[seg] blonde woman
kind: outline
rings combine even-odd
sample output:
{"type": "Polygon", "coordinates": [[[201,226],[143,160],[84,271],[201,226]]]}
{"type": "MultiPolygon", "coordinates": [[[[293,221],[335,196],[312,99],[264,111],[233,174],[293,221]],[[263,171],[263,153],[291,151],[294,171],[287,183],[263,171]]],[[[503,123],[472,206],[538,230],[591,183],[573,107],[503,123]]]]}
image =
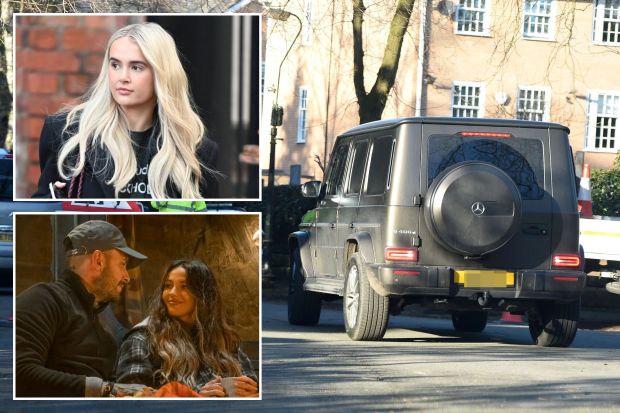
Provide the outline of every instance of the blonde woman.
{"type": "Polygon", "coordinates": [[[156,23],[131,24],[122,28],[112,35],[108,43],[100,75],[80,104],[67,111],[47,117],[41,134],[39,151],[41,175],[35,197],[88,198],[156,198],[195,199],[218,196],[215,166],[217,157],[217,144],[205,137],[205,128],[193,107],[189,91],[187,78],[178,56],[174,39],[156,23]]]}
{"type": "Polygon", "coordinates": [[[119,351],[116,373],[117,383],[135,383],[157,388],[169,382],[179,382],[189,387],[204,397],[223,397],[228,395],[222,385],[221,378],[230,377],[237,397],[258,397],[258,386],[249,358],[240,350],[238,336],[226,321],[215,277],[203,262],[195,260],[180,260],[172,263],[165,272],[148,318],[131,330],[127,335],[119,351]]]}

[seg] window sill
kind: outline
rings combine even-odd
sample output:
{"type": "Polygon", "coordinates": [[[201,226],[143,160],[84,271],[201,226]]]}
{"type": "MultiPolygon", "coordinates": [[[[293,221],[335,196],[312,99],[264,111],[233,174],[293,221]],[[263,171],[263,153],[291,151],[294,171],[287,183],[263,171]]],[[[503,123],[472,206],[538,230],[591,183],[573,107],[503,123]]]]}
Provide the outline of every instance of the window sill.
{"type": "Polygon", "coordinates": [[[488,32],[476,33],[478,32],[463,32],[455,31],[455,34],[458,35],[466,36],[481,37],[485,37],[490,38],[492,37],[490,33],[488,32]]]}
{"type": "Polygon", "coordinates": [[[593,41],[592,44],[594,45],[608,47],[620,47],[620,42],[609,42],[597,41],[593,41]]]}
{"type": "Polygon", "coordinates": [[[596,153],[605,153],[614,154],[618,153],[619,150],[620,152],[620,148],[611,149],[605,148],[587,148],[587,147],[582,149],[583,152],[596,153]]]}
{"type": "Polygon", "coordinates": [[[522,34],[522,39],[525,40],[530,41],[549,42],[556,42],[556,41],[555,37],[540,37],[528,36],[524,34],[522,34]]]}

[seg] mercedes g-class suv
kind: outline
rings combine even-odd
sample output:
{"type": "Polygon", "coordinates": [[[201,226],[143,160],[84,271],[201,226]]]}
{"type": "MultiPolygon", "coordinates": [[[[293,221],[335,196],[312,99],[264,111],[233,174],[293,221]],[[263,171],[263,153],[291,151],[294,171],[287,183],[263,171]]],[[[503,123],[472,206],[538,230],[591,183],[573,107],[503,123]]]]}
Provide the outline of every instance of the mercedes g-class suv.
{"type": "Polygon", "coordinates": [[[383,338],[390,314],[398,314],[406,304],[430,305],[451,311],[453,326],[457,331],[480,332],[486,327],[488,310],[501,310],[516,314],[526,314],[532,339],[540,346],[569,346],[575,336],[585,281],[578,242],[579,236],[574,167],[567,128],[558,124],[512,120],[445,118],[403,118],[373,122],[356,127],[337,137],[323,183],[314,180],[301,186],[304,196],[317,197],[317,207],[305,215],[298,231],[290,235],[291,268],[287,317],[292,324],[315,325],[319,321],[322,300],[342,296],[346,332],[354,340],[375,340],[383,338]]]}

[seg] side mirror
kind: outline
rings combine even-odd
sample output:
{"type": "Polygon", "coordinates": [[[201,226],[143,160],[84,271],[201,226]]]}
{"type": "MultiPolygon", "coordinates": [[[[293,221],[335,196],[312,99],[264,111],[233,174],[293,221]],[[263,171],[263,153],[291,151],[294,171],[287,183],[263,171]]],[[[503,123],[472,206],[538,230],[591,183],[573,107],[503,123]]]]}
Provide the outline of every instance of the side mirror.
{"type": "Polygon", "coordinates": [[[307,198],[317,198],[319,195],[321,187],[321,182],[319,181],[308,181],[301,186],[301,191],[303,196],[307,198]]]}

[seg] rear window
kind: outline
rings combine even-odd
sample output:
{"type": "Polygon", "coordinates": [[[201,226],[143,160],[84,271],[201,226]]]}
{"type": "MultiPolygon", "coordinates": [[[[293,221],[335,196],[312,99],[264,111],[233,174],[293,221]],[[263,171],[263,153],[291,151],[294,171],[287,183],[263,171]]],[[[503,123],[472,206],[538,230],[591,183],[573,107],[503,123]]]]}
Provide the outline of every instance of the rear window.
{"type": "Polygon", "coordinates": [[[543,150],[542,142],[537,139],[528,139],[515,137],[503,138],[463,137],[455,135],[431,135],[428,141],[428,186],[444,170],[454,165],[468,161],[480,161],[489,163],[498,167],[511,177],[525,200],[534,200],[541,199],[544,194],[544,173],[543,150]]]}

